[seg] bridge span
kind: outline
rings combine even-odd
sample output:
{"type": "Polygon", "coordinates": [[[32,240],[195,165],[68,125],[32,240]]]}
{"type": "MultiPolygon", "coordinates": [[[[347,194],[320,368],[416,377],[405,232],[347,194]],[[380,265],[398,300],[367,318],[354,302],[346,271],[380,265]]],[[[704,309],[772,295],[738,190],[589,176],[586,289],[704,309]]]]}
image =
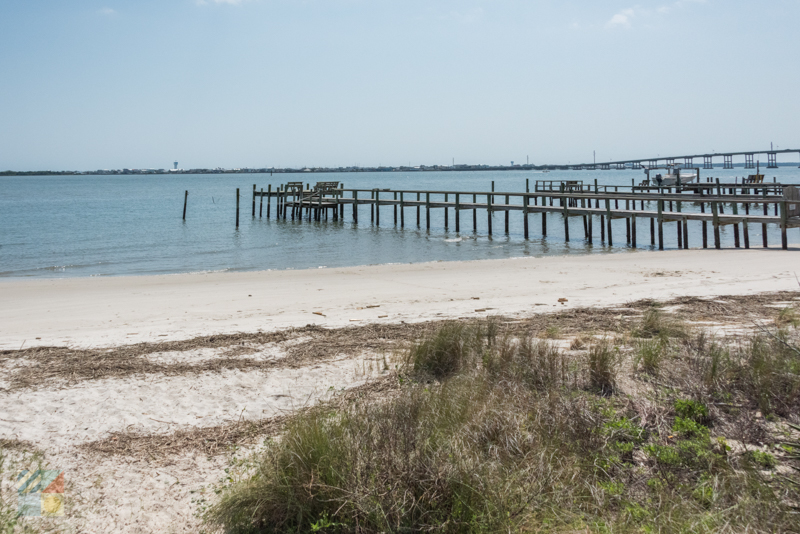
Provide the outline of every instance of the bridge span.
{"type": "Polygon", "coordinates": [[[700,154],[681,156],[633,159],[596,163],[589,163],[547,166],[549,168],[564,170],[594,170],[625,169],[629,168],[634,169],[652,168],[667,165],[677,165],[683,168],[694,168],[700,165],[693,160],[702,158],[702,169],[714,169],[714,158],[722,158],[723,169],[734,169],[733,156],[744,156],[746,169],[756,169],[756,155],[767,155],[767,168],[778,168],[777,161],[777,154],[796,153],[800,156],[800,149],[784,149],[779,150],[748,151],[700,154]]]}

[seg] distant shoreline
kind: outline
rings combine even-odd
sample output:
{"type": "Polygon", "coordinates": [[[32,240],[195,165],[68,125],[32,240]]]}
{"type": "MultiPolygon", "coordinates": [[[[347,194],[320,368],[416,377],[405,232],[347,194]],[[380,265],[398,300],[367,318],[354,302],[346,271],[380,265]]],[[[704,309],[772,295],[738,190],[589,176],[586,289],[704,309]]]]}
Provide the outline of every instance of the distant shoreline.
{"type": "MultiPolygon", "coordinates": [[[[83,171],[0,171],[0,177],[11,176],[85,176],[89,175],[106,176],[131,175],[191,175],[216,174],[296,174],[351,173],[406,172],[442,172],[515,171],[558,171],[575,170],[572,165],[527,165],[500,166],[474,165],[399,167],[313,168],[294,169],[290,168],[272,169],[266,168],[252,169],[248,168],[226,169],[180,169],[176,170],[156,169],[134,169],[83,171]]],[[[800,167],[800,162],[779,162],[777,167],[800,167]]],[[[745,164],[734,164],[734,168],[746,169],[745,164]]],[[[600,169],[598,163],[598,168],[581,170],[621,170],[623,169],[600,169]]],[[[623,170],[641,170],[642,169],[627,168],[623,170]]]]}

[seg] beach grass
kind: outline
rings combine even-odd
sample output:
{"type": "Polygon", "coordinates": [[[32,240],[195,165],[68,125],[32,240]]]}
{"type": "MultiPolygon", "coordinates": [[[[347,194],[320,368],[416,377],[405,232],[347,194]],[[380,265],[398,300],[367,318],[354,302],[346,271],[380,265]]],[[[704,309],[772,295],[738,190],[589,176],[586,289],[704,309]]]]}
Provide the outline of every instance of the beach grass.
{"type": "Polygon", "coordinates": [[[779,446],[768,425],[790,433],[794,427],[781,423],[797,417],[800,356],[792,333],[757,334],[734,346],[691,331],[676,320],[652,308],[635,328],[631,347],[617,340],[585,338],[586,350],[563,351],[549,341],[533,336],[500,334],[496,323],[447,322],[409,348],[406,367],[396,375],[401,387],[388,398],[310,409],[292,420],[279,438],[271,440],[253,459],[251,467],[218,488],[220,499],[204,514],[208,527],[226,532],[364,532],[788,532],[800,530],[798,477],[786,473],[797,467],[796,448],[779,446]],[[657,372],[664,385],[623,394],[619,383],[626,368],[633,368],[637,358],[649,377],[657,372]],[[675,357],[644,355],[643,350],[660,351],[673,346],[675,357]],[[746,418],[753,438],[732,430],[746,418]],[[778,418],[769,423],[759,415],[778,418]]]}

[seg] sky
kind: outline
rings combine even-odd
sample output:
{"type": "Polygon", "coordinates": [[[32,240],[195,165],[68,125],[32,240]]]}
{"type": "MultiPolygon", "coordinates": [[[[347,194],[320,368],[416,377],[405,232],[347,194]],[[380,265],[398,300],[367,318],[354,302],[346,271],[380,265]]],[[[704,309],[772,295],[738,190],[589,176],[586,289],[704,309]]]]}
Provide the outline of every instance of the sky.
{"type": "Polygon", "coordinates": [[[800,49],[800,0],[459,0],[1,0],[0,5],[0,170],[168,168],[177,160],[180,168],[414,165],[539,163],[558,164],[611,160],[711,152],[800,147],[800,72],[797,53],[800,49]]]}

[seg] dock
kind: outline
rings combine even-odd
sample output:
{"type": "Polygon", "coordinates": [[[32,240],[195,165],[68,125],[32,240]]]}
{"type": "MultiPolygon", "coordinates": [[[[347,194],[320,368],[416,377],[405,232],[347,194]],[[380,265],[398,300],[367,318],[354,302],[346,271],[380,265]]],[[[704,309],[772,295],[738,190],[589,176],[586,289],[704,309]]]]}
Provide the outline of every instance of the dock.
{"type": "MultiPolygon", "coordinates": [[[[276,218],[322,221],[344,219],[348,210],[357,224],[361,205],[369,207],[370,222],[378,226],[388,216],[394,225],[405,227],[410,214],[410,224],[430,229],[432,210],[444,210],[444,228],[449,229],[452,221],[456,232],[462,232],[462,224],[471,224],[473,231],[477,231],[478,212],[487,219],[489,235],[493,235],[494,213],[502,214],[501,223],[508,234],[511,214],[522,217],[525,239],[529,239],[532,227],[531,215],[540,215],[541,221],[535,232],[546,237],[548,224],[563,224],[566,241],[570,241],[571,221],[579,219],[578,234],[590,244],[597,239],[613,246],[615,232],[624,231],[627,245],[637,248],[639,232],[649,233],[650,245],[664,249],[664,233],[673,224],[679,248],[689,249],[689,224],[699,224],[703,248],[709,248],[709,231],[713,234],[713,247],[721,249],[720,227],[733,226],[734,247],[751,248],[751,232],[760,229],[762,247],[768,247],[767,230],[769,224],[780,228],[782,249],[788,249],[787,230],[800,227],[800,193],[797,186],[774,183],[720,183],[718,179],[714,182],[695,183],[670,187],[608,186],[565,180],[538,180],[530,192],[530,180],[526,180],[525,191],[494,191],[494,181],[490,191],[359,189],[346,188],[339,182],[319,182],[315,185],[292,182],[265,189],[253,186],[252,217],[263,216],[265,200],[267,219],[273,211],[276,218]],[[615,226],[611,221],[625,221],[615,226]]],[[[239,193],[237,189],[237,227],[239,218],[239,193]]]]}

